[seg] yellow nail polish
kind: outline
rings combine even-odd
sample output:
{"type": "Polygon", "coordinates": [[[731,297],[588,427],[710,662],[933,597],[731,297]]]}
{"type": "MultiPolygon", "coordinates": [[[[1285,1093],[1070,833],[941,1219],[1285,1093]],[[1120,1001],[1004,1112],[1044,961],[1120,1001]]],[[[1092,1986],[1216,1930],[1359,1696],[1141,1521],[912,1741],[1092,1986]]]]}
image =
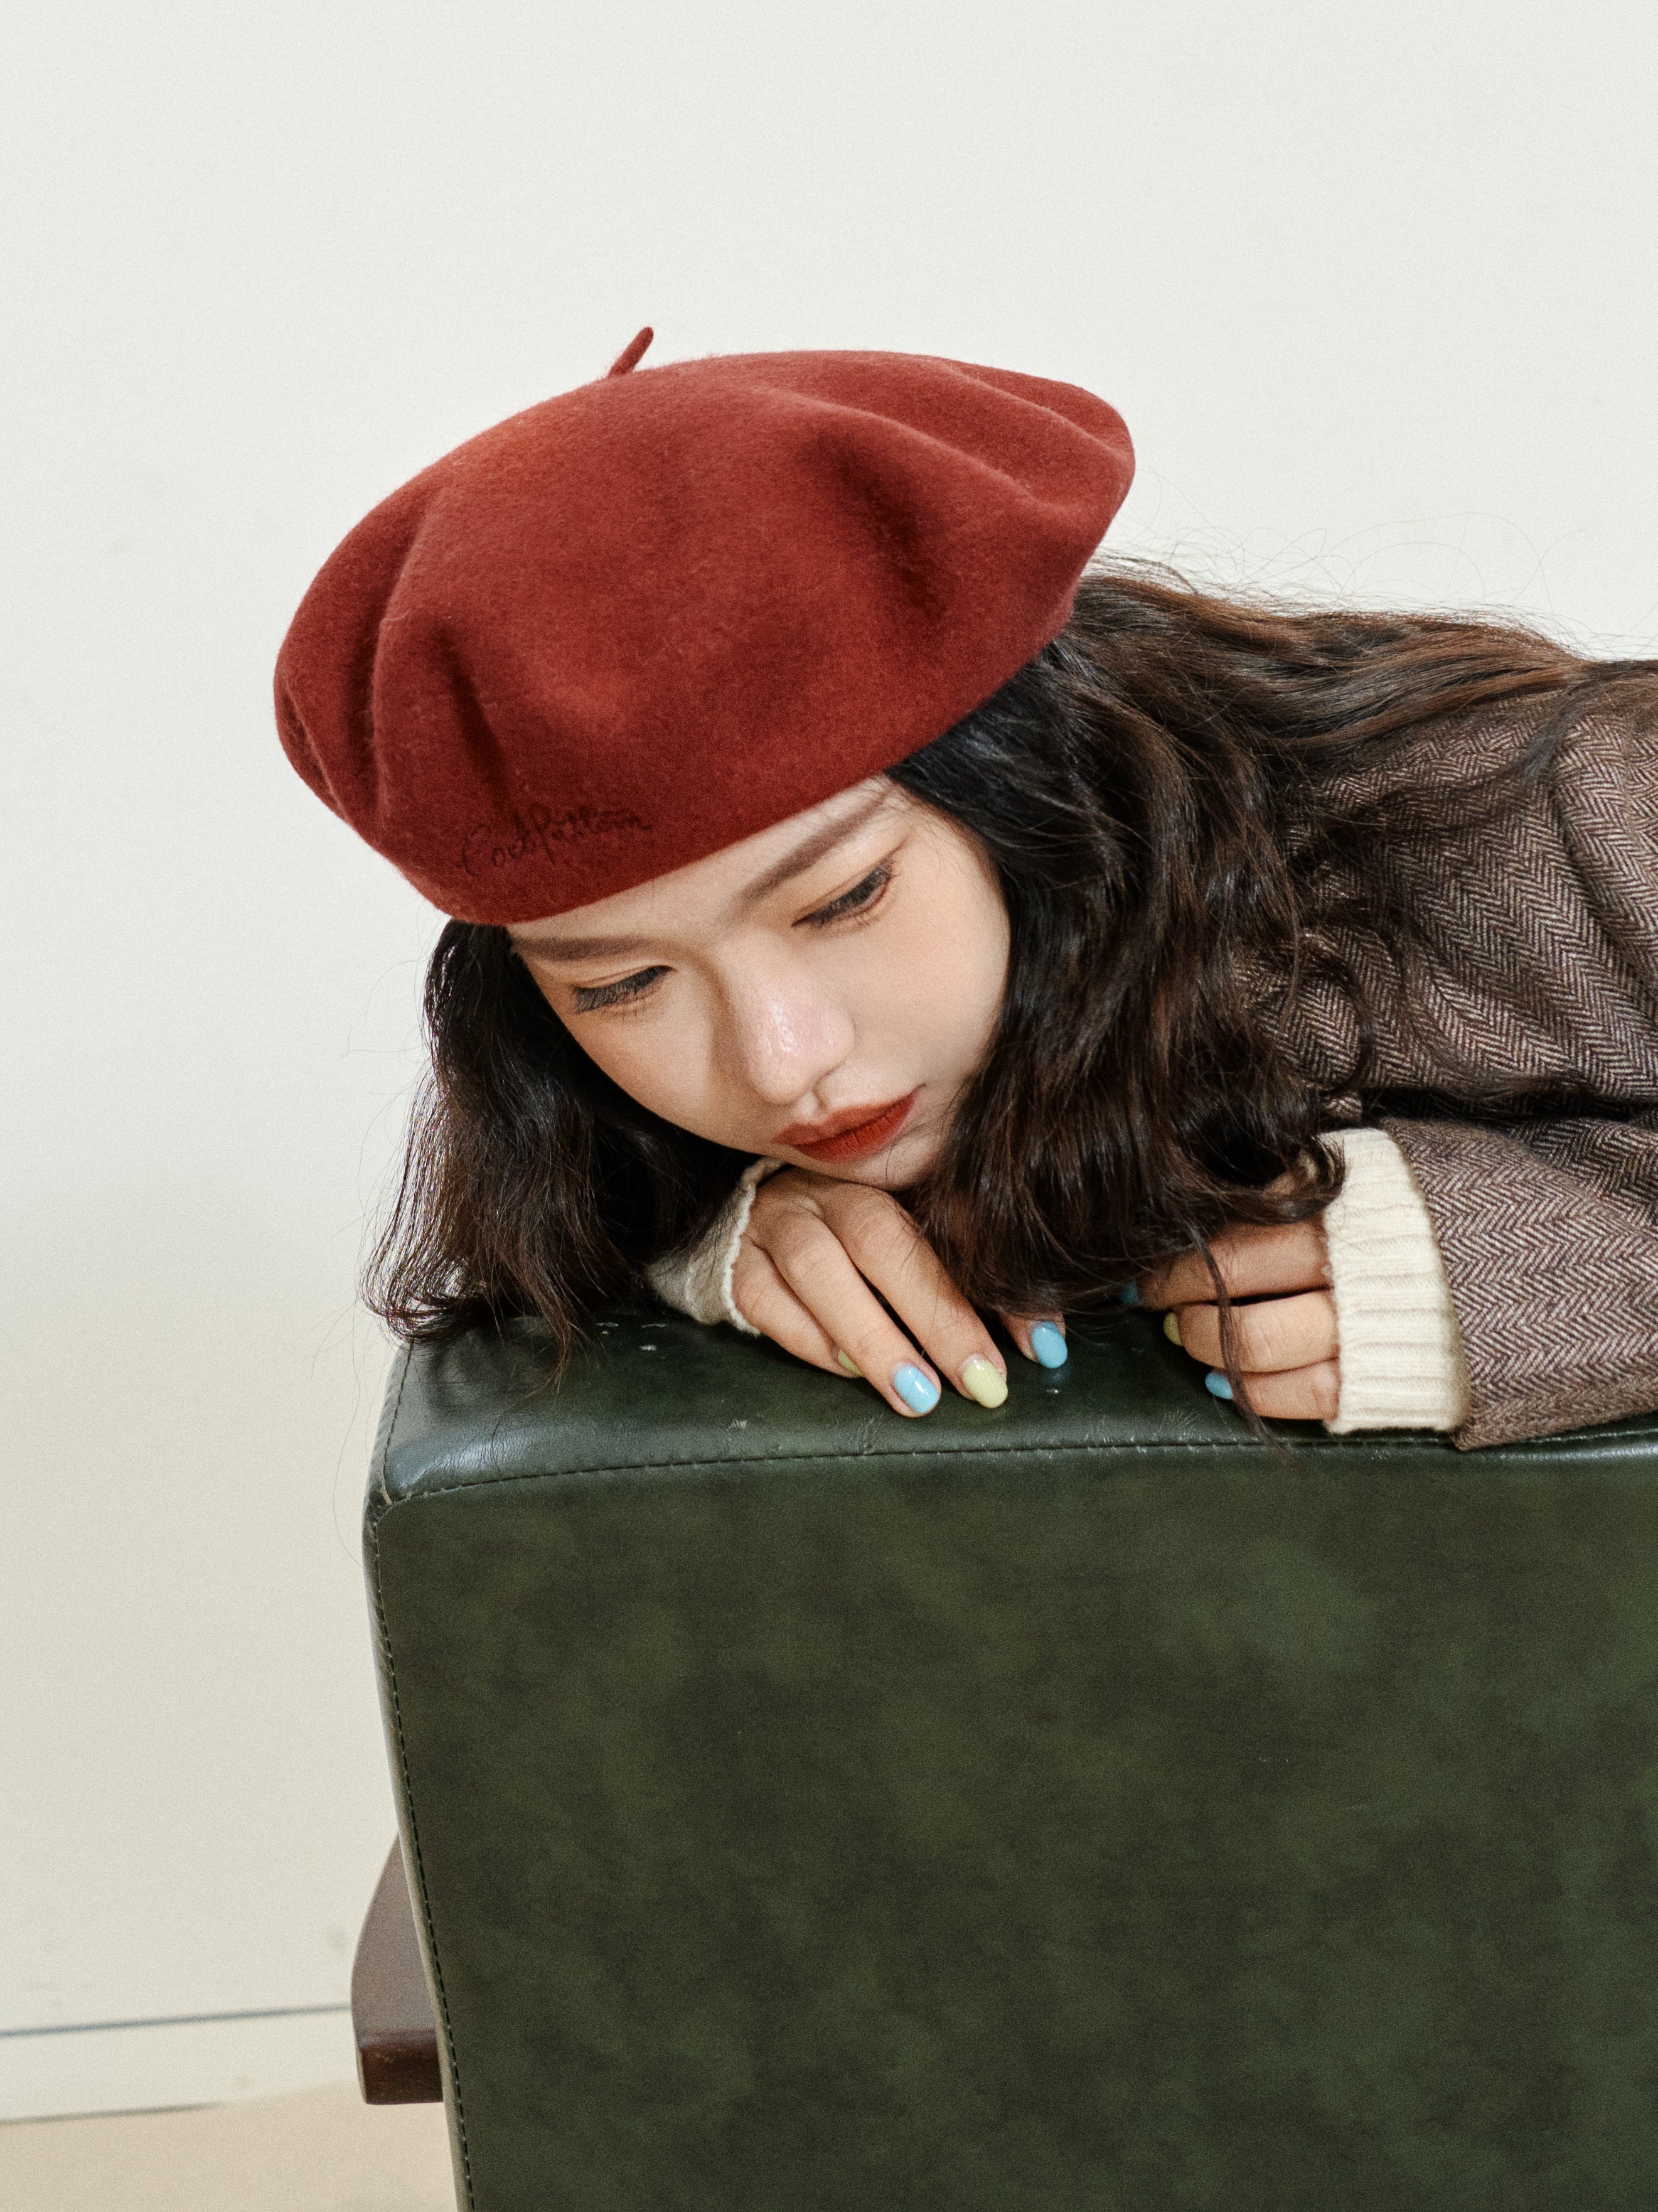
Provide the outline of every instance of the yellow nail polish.
{"type": "Polygon", "coordinates": [[[1004,1377],[989,1359],[981,1355],[975,1355],[965,1364],[961,1373],[961,1382],[969,1396],[984,1407],[994,1409],[1005,1403],[1008,1395],[1007,1384],[1004,1377]]]}
{"type": "Polygon", "coordinates": [[[845,1352],[837,1348],[836,1357],[838,1363],[844,1372],[851,1376],[861,1378],[861,1371],[845,1352]]]}
{"type": "Polygon", "coordinates": [[[1165,1315],[1163,1324],[1163,1334],[1174,1344],[1183,1348],[1177,1314],[1172,1310],[1165,1315]]]}

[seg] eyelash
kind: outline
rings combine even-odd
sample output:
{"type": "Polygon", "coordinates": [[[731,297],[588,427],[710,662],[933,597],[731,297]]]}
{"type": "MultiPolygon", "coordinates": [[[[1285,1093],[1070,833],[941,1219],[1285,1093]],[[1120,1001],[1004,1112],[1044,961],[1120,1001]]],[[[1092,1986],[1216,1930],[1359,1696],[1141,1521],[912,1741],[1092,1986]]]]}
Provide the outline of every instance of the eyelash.
{"type": "Polygon", "coordinates": [[[890,863],[883,863],[874,867],[864,879],[824,907],[801,918],[800,926],[818,928],[854,915],[860,915],[871,909],[892,880],[893,869],[890,863]]]}
{"type": "Polygon", "coordinates": [[[641,970],[609,984],[592,988],[576,987],[574,993],[574,1012],[585,1013],[625,1004],[642,994],[666,970],[659,965],[641,970]]]}
{"type": "MultiPolygon", "coordinates": [[[[825,906],[801,918],[798,925],[817,929],[830,927],[837,921],[865,914],[873,908],[893,878],[892,864],[884,862],[873,869],[859,883],[825,906]]],[[[574,1012],[582,1014],[622,1006],[643,996],[666,969],[659,964],[600,987],[575,987],[574,1012]]]]}

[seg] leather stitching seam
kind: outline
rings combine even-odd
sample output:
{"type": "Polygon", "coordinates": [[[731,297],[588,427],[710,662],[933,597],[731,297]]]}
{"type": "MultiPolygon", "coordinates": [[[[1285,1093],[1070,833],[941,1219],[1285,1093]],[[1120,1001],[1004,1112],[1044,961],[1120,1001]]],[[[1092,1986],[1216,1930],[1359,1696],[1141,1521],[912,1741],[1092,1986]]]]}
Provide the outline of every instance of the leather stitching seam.
{"type": "MultiPolygon", "coordinates": [[[[394,1657],[381,1592],[378,1520],[370,1531],[371,1578],[376,1620],[396,1737],[398,1760],[414,1860],[415,1881],[425,1927],[453,2091],[456,2136],[468,2208],[475,2203],[458,2057],[425,1880],[394,1657]]],[[[396,1407],[387,1426],[387,1449],[396,1418],[396,1407]]],[[[397,1397],[400,1406],[402,1385],[397,1397]]]]}
{"type": "Polygon", "coordinates": [[[392,1442],[404,1394],[413,1362],[410,1349],[405,1346],[395,1397],[388,1416],[385,1419],[383,1434],[371,1473],[371,1482],[383,1498],[387,1495],[386,1474],[392,1442]]]}
{"type": "MultiPolygon", "coordinates": [[[[817,1467],[828,1463],[862,1465],[926,1465],[969,1456],[976,1460],[996,1457],[1044,1458],[1076,1451],[1147,1459],[1169,1453],[1198,1454],[1261,1449],[1229,1438],[1161,1440],[1137,1444],[1117,1443],[1092,1445],[975,1445],[969,1452],[913,1451],[793,1453],[755,1459],[712,1458],[664,1459],[643,1462],[510,1471],[470,1476],[441,1484],[425,1484],[397,1498],[387,1498],[386,1509],[482,1487],[533,1480],[569,1480],[597,1476],[649,1475],[672,1471],[817,1467]]],[[[1425,1437],[1420,1441],[1392,1442],[1382,1449],[1388,1459],[1437,1460],[1449,1466],[1467,1467],[1467,1456],[1425,1437]]],[[[1292,1448],[1297,1453],[1354,1455],[1352,1438],[1309,1439],[1292,1448]]],[[[1503,1465],[1494,1452],[1467,1470],[1472,1478],[1485,1466],[1503,1465]]],[[[1560,1464],[1570,1468],[1576,1457],[1561,1454],[1560,1464]]]]}

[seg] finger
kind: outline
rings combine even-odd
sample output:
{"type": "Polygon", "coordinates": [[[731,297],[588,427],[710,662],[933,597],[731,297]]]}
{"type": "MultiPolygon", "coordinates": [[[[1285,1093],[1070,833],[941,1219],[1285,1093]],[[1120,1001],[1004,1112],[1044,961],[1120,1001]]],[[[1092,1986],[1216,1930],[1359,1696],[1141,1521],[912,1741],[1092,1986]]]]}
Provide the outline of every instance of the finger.
{"type": "Polygon", "coordinates": [[[896,1410],[911,1417],[932,1412],[940,1398],[940,1378],[889,1315],[832,1229],[813,1212],[799,1208],[767,1224],[765,1249],[783,1284],[829,1339],[896,1410]]]}
{"type": "Polygon", "coordinates": [[[1063,1366],[1069,1356],[1063,1318],[1057,1316],[1020,1316],[1004,1313],[999,1317],[1023,1357],[1049,1370],[1063,1366]]]}
{"type": "MultiPolygon", "coordinates": [[[[1265,1419],[1331,1420],[1337,1414],[1340,1394],[1339,1362],[1329,1360],[1290,1372],[1255,1375],[1245,1371],[1242,1376],[1254,1410],[1265,1419]]],[[[1224,1393],[1218,1389],[1215,1395],[1230,1396],[1230,1386],[1224,1393]]]]}
{"type": "MultiPolygon", "coordinates": [[[[1236,1362],[1245,1374],[1291,1371],[1335,1358],[1339,1344],[1336,1313],[1332,1293],[1320,1290],[1233,1309],[1236,1362]]],[[[1173,1339],[1194,1358],[1212,1367],[1224,1364],[1219,1310],[1213,1303],[1180,1306],[1169,1316],[1178,1326],[1173,1339]]]]}
{"type": "MultiPolygon", "coordinates": [[[[1230,1296],[1236,1297],[1269,1296],[1326,1286],[1331,1279],[1327,1244],[1321,1224],[1313,1221],[1285,1225],[1244,1225],[1225,1231],[1213,1241],[1211,1249],[1230,1296]]],[[[1187,1254],[1140,1282],[1139,1302],[1155,1310],[1215,1300],[1214,1281],[1201,1254],[1187,1254]]]]}
{"type": "MultiPolygon", "coordinates": [[[[844,1183],[832,1194],[818,1193],[816,1208],[859,1274],[879,1291],[942,1374],[948,1376],[962,1395],[990,1408],[1004,1403],[1006,1395],[1005,1363],[981,1317],[963,1296],[908,1213],[884,1191],[844,1183]]],[[[786,1278],[803,1297],[799,1280],[787,1261],[779,1259],[786,1278]]],[[[782,1226],[786,1237],[802,1217],[796,1215],[782,1226]]],[[[805,1301],[829,1325],[814,1298],[805,1301]]]]}
{"type": "Polygon", "coordinates": [[[750,1324],[796,1357],[839,1376],[846,1372],[838,1358],[836,1346],[811,1314],[790,1291],[768,1256],[744,1243],[732,1273],[732,1303],[750,1324]]]}

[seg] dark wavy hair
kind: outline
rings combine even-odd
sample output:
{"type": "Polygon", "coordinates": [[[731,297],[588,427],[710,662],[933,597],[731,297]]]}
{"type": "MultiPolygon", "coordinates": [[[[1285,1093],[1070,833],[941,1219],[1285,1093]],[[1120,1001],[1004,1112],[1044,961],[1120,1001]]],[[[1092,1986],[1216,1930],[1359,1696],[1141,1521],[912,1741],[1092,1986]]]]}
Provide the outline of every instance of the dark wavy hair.
{"type": "MultiPolygon", "coordinates": [[[[996,1037],[957,1111],[941,1158],[905,1200],[967,1297],[989,1310],[1083,1311],[1179,1252],[1204,1251],[1224,1224],[1306,1219],[1339,1189],[1339,1163],[1318,1142],[1338,1094],[1363,1091],[1370,1050],[1370,1013],[1339,945],[1357,927],[1408,966],[1414,919],[1384,860],[1390,840],[1446,833],[1443,782],[1412,793],[1408,773],[1383,807],[1343,772],[1397,762],[1437,720],[1549,690],[1566,695],[1523,759],[1467,802],[1500,808],[1539,773],[1594,665],[1525,629],[1456,617],[1294,609],[1210,596],[1163,572],[1115,568],[1085,575],[1067,629],[972,715],[890,772],[895,784],[968,829],[993,863],[1011,920],[1010,968],[996,1037]],[[1353,1008],[1353,1063],[1321,1088],[1299,1072],[1287,1044],[1307,992],[1333,986],[1353,1008]]],[[[728,1195],[744,1160],[647,1113],[595,1068],[544,1000],[501,927],[451,921],[434,948],[424,997],[434,1072],[414,1115],[401,1184],[369,1267],[369,1304],[404,1338],[440,1340],[513,1313],[540,1315],[562,1358],[596,1308],[640,1291],[647,1263],[698,1237],[728,1195]]]]}

